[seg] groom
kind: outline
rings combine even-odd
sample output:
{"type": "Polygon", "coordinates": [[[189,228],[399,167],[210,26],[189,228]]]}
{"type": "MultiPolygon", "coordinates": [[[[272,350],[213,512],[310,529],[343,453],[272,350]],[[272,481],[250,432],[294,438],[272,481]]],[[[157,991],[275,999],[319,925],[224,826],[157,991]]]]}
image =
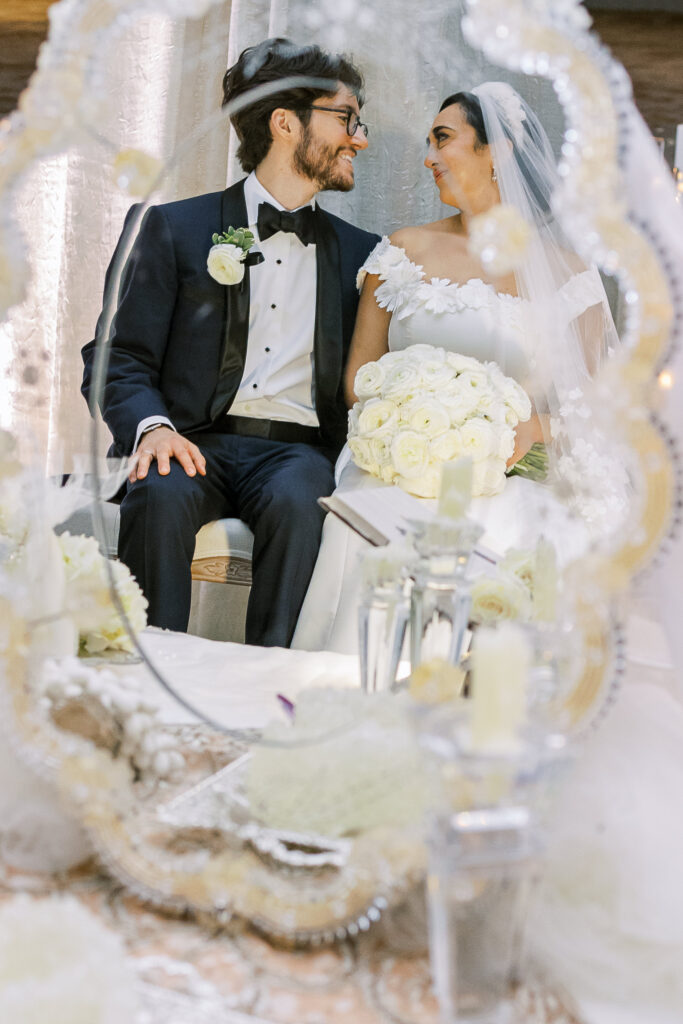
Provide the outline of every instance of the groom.
{"type": "MultiPolygon", "coordinates": [[[[333,461],[346,436],[346,418],[341,377],[357,310],[356,273],[378,238],[322,211],[313,200],[319,190],[349,191],[354,185],[354,159],[369,143],[359,117],[364,88],[360,71],[343,57],[274,37],[244,51],[223,79],[225,104],[255,88],[290,76],[308,76],[317,86],[292,86],[260,98],[231,116],[239,141],[238,158],[248,176],[228,189],[148,209],[123,272],[110,336],[111,354],[101,406],[118,455],[134,454],[121,513],[119,555],[138,580],[149,602],[149,624],[184,631],[188,624],[195,534],[205,522],[228,516],[240,516],[254,532],[253,583],[247,613],[246,642],[288,647],[317,555],[323,516],[316,499],[333,490],[333,461]],[[208,273],[207,260],[213,235],[248,227],[255,236],[241,283],[222,284],[208,273]]],[[[95,342],[85,345],[83,394],[89,398],[95,342]]]]}

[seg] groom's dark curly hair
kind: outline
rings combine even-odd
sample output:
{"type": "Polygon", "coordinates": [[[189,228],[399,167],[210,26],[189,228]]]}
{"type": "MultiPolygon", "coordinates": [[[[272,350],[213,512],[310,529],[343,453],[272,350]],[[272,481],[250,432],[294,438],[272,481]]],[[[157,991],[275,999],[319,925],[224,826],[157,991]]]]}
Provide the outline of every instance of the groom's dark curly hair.
{"type": "Polygon", "coordinates": [[[256,46],[245,49],[235,64],[227,70],[223,80],[223,107],[258,86],[294,76],[299,76],[330,81],[330,89],[305,85],[274,92],[255,101],[231,116],[231,121],[239,139],[238,158],[244,170],[250,173],[266,157],[272,142],[269,117],[277,107],[296,111],[302,123],[306,126],[310,119],[310,107],[317,97],[334,95],[341,81],[357,97],[360,107],[364,101],[364,84],[361,72],[346,56],[324,52],[318,45],[298,46],[284,37],[268,38],[256,46]]]}

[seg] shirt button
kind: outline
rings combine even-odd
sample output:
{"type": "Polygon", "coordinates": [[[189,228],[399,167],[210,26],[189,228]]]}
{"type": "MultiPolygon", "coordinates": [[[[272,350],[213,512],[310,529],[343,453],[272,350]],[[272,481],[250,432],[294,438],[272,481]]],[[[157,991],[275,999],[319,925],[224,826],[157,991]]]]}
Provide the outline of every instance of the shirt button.
{"type": "Polygon", "coordinates": [[[252,385],[253,389],[257,389],[258,385],[255,383],[252,385]]]}
{"type": "Polygon", "coordinates": [[[275,309],[276,308],[276,304],[272,303],[271,305],[271,309],[275,309]]]}
{"type": "Polygon", "coordinates": [[[268,353],[271,351],[270,347],[265,347],[265,352],[268,353]]]}
{"type": "Polygon", "coordinates": [[[282,260],[278,258],[275,263],[279,265],[282,264],[282,260]]]}

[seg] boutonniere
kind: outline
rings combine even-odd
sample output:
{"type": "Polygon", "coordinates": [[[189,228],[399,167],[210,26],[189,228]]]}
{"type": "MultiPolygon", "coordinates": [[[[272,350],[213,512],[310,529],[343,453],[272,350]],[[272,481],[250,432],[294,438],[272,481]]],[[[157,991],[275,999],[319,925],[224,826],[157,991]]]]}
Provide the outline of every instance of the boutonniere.
{"type": "Polygon", "coordinates": [[[207,260],[207,268],[210,275],[218,282],[223,285],[232,285],[241,282],[244,276],[245,268],[245,259],[255,240],[254,234],[246,228],[237,228],[229,227],[228,231],[221,234],[215,233],[211,236],[213,244],[209,252],[207,260]]]}

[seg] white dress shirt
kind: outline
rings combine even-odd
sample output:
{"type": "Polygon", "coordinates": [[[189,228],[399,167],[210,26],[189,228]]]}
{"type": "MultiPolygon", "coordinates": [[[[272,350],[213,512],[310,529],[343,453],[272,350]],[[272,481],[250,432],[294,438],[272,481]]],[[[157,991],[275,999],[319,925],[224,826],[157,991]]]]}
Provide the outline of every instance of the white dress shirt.
{"type": "MultiPolygon", "coordinates": [[[[258,181],[254,171],[245,180],[244,190],[248,224],[256,239],[253,248],[263,254],[264,262],[250,268],[250,305],[248,341],[243,377],[228,414],[300,423],[307,426],[319,426],[313,395],[313,350],[316,301],[316,245],[305,246],[293,232],[278,232],[262,242],[259,238],[256,224],[259,203],[267,202],[279,210],[285,209],[258,181]]],[[[174,427],[170,421],[157,415],[144,418],[138,426],[134,449],[138,446],[141,435],[153,425],[164,424],[174,427]]]]}

